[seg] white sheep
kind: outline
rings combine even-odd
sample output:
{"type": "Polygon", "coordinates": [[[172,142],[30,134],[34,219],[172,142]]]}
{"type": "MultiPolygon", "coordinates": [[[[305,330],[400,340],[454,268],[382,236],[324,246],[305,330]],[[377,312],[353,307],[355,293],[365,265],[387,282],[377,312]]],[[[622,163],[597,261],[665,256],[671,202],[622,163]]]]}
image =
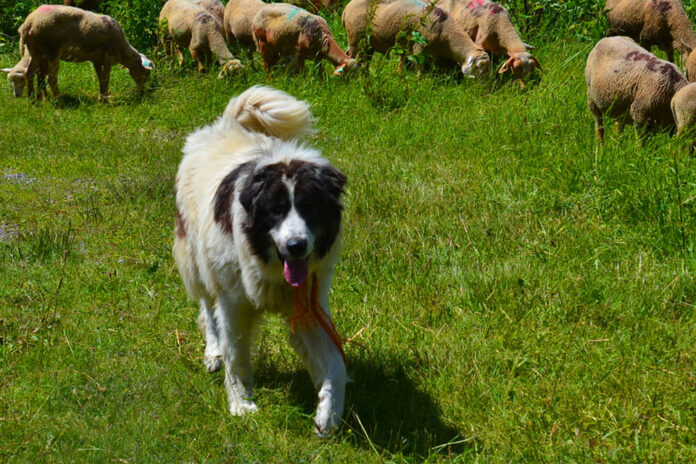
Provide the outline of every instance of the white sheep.
{"type": "Polygon", "coordinates": [[[94,65],[99,82],[101,100],[107,98],[111,67],[115,64],[121,64],[128,68],[131,76],[136,83],[138,91],[142,91],[145,82],[149,77],[152,66],[147,58],[130,45],[117,21],[107,15],[101,15],[73,7],[57,5],[42,5],[29,14],[19,29],[20,40],[24,45],[26,53],[30,56],[25,75],[28,93],[31,97],[34,93],[33,76],[38,72],[39,89],[45,91],[43,81],[46,75],[54,97],[60,96],[56,81],[60,60],[75,62],[90,61],[94,65]]]}
{"type": "MultiPolygon", "coordinates": [[[[490,58],[484,50],[475,44],[464,29],[453,20],[449,14],[435,4],[422,2],[418,0],[351,0],[343,11],[342,20],[347,32],[349,42],[348,55],[356,59],[359,55],[360,42],[369,37],[369,43],[366,50],[369,55],[374,50],[385,54],[397,44],[415,54],[423,52],[431,56],[438,62],[455,62],[466,76],[472,77],[483,76],[490,71],[490,58]],[[426,40],[426,44],[411,41],[404,31],[417,31],[426,40]]],[[[403,56],[398,68],[403,65],[403,56]]]]}
{"type": "Polygon", "coordinates": [[[293,5],[283,3],[267,4],[258,12],[252,21],[252,28],[254,41],[263,58],[264,66],[268,71],[281,57],[293,56],[297,58],[298,69],[303,69],[305,59],[311,59],[320,64],[322,59],[328,59],[335,67],[334,74],[351,71],[357,68],[357,62],[347,55],[343,51],[337,44],[325,20],[302,9],[293,5]]]}
{"type": "Polygon", "coordinates": [[[440,0],[436,2],[437,6],[450,13],[454,20],[464,28],[475,43],[482,48],[492,56],[509,56],[498,72],[503,73],[510,70],[515,77],[520,80],[532,72],[536,68],[541,69],[538,60],[527,51],[535,47],[523,43],[511,20],[507,10],[498,3],[482,0],[440,0]]]}
{"type": "Polygon", "coordinates": [[[609,27],[608,35],[615,35],[628,36],[649,50],[654,44],[667,53],[669,61],[674,62],[674,50],[681,53],[683,61],[686,62],[690,51],[696,47],[696,35],[684,8],[680,0],[607,0],[605,10],[609,27]]]}
{"type": "MultiPolygon", "coordinates": [[[[607,114],[612,117],[620,118],[620,123],[627,122],[651,130],[673,126],[675,122],[674,114],[685,114],[690,111],[686,106],[690,101],[686,98],[675,98],[678,91],[686,87],[688,83],[677,67],[667,61],[659,59],[627,37],[618,36],[601,39],[589,54],[585,70],[588,98],[588,106],[594,117],[596,134],[601,143],[604,137],[603,115],[607,114]]],[[[686,125],[680,129],[685,130],[686,125]]]]}
{"type": "Polygon", "coordinates": [[[170,40],[173,42],[173,47],[179,59],[179,65],[183,64],[183,55],[179,47],[189,48],[192,58],[196,61],[199,72],[203,72],[207,64],[212,60],[214,54],[222,68],[219,78],[229,71],[242,68],[241,62],[231,54],[226,45],[221,25],[212,13],[188,0],[167,0],[160,13],[159,20],[161,25],[166,24],[166,31],[162,34],[161,39],[166,53],[170,52],[170,47],[165,43],[170,40]]]}

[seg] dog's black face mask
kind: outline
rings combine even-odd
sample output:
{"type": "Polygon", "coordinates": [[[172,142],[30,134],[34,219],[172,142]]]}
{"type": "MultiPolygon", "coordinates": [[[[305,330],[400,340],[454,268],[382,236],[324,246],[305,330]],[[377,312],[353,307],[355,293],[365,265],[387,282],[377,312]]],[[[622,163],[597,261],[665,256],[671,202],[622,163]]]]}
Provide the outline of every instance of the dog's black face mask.
{"type": "Polygon", "coordinates": [[[265,166],[252,173],[253,164],[248,163],[239,167],[227,175],[217,190],[215,205],[215,220],[227,232],[232,233],[232,219],[231,208],[235,188],[234,184],[242,174],[249,173],[239,195],[239,200],[248,215],[242,227],[254,253],[268,263],[276,253],[282,262],[297,259],[305,259],[313,253],[319,260],[330,250],[340,229],[342,207],[340,200],[346,181],[345,176],[333,166],[295,160],[288,164],[280,163],[265,166]],[[298,224],[305,223],[307,232],[303,234],[298,224]]]}

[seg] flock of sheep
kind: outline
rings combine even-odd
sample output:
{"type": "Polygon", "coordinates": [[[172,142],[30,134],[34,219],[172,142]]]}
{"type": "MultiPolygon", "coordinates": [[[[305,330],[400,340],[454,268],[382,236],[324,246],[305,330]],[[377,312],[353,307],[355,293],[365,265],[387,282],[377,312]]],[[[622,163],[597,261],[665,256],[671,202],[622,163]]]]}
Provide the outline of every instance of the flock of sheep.
{"type": "MultiPolygon", "coordinates": [[[[510,71],[520,80],[541,65],[528,51],[531,47],[522,42],[506,10],[498,4],[484,0],[443,0],[433,3],[427,0],[354,0],[347,4],[342,19],[350,42],[345,52],[336,42],[327,22],[321,17],[296,6],[284,3],[265,3],[260,0],[230,0],[225,7],[219,0],[167,0],[160,13],[160,44],[168,55],[175,53],[183,63],[182,48],[187,48],[201,72],[215,59],[222,68],[221,75],[244,67],[243,63],[232,55],[227,45],[237,43],[249,50],[249,59],[255,50],[260,53],[266,70],[280,62],[293,62],[301,69],[308,58],[319,64],[326,59],[335,66],[334,74],[348,73],[358,67],[357,58],[366,60],[376,51],[387,54],[396,44],[415,54],[423,53],[431,57],[435,65],[457,65],[465,75],[472,77],[488,75],[492,56],[508,56],[499,73],[510,71]],[[419,34],[423,40],[413,40],[405,31],[419,34]]],[[[92,61],[99,78],[101,98],[107,98],[110,67],[116,63],[126,66],[140,89],[152,67],[149,60],[130,45],[114,18],[82,9],[98,7],[99,0],[84,1],[78,6],[42,5],[29,15],[19,29],[21,59],[13,68],[3,69],[13,86],[15,96],[20,96],[26,86],[30,95],[34,94],[33,78],[37,76],[40,93],[45,91],[46,77],[54,97],[58,95],[57,76],[60,61],[92,61]]],[[[65,5],[74,5],[76,0],[64,0],[65,5]]]]}
{"type": "MultiPolygon", "coordinates": [[[[221,76],[244,67],[242,62],[233,56],[226,45],[237,43],[248,50],[249,61],[254,51],[261,53],[266,71],[278,63],[292,63],[301,70],[306,60],[314,60],[319,68],[323,59],[335,65],[334,74],[339,75],[357,69],[359,60],[367,62],[375,51],[387,53],[396,46],[415,54],[424,53],[435,65],[450,66],[455,63],[467,77],[480,77],[490,74],[491,57],[508,56],[498,73],[510,72],[520,81],[541,65],[529,51],[534,48],[522,42],[505,7],[486,0],[351,0],[344,9],[342,19],[349,41],[346,52],[336,42],[327,22],[321,17],[296,6],[284,3],[265,3],[260,0],[230,0],[225,7],[219,0],[167,0],[160,13],[160,43],[168,56],[175,52],[181,65],[183,59],[182,48],[187,48],[202,73],[214,59],[221,67],[221,76]],[[415,32],[423,40],[412,40],[415,32]]],[[[603,115],[619,117],[619,124],[631,123],[649,129],[676,127],[679,135],[696,123],[696,85],[688,83],[696,78],[696,35],[680,0],[606,0],[606,10],[610,36],[598,42],[588,57],[585,73],[588,90],[588,106],[595,118],[597,137],[604,140],[603,115]],[[659,59],[648,51],[654,45],[665,51],[670,62],[659,59]],[[686,66],[686,76],[672,63],[676,50],[686,66]]],[[[57,75],[60,61],[92,61],[99,80],[101,98],[107,98],[110,69],[115,64],[125,65],[140,90],[152,69],[150,61],[130,45],[118,23],[113,18],[72,6],[42,5],[29,15],[19,29],[21,60],[12,68],[5,69],[16,96],[21,96],[26,85],[29,94],[34,95],[33,77],[37,76],[39,90],[45,92],[46,78],[54,96],[58,96],[57,75]]],[[[83,0],[79,7],[96,8],[100,0],[83,0]]],[[[313,4],[318,8],[332,4],[332,0],[318,0],[313,4]]],[[[74,5],[76,0],[64,0],[65,5],[74,5]]],[[[405,64],[402,53],[399,69],[405,64]]]]}

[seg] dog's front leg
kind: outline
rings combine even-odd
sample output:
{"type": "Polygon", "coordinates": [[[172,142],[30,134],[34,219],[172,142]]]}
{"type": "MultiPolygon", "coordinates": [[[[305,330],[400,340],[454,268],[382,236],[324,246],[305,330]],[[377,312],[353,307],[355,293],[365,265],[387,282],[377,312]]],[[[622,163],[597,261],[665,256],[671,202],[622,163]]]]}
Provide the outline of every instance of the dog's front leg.
{"type": "MultiPolygon", "coordinates": [[[[308,371],[315,387],[318,391],[319,401],[315,418],[315,430],[318,435],[325,436],[340,422],[343,413],[345,392],[345,387],[347,380],[346,370],[341,353],[321,327],[307,330],[297,330],[291,337],[291,344],[299,355],[308,371]]],[[[325,301],[322,306],[328,310],[328,305],[325,301]]]]}
{"type": "Polygon", "coordinates": [[[257,411],[257,406],[251,399],[253,395],[253,377],[250,354],[252,330],[255,323],[254,311],[247,302],[241,302],[237,296],[223,294],[219,296],[215,312],[220,329],[222,356],[225,368],[225,383],[231,415],[240,415],[257,411]]]}
{"type": "Polygon", "coordinates": [[[220,349],[219,332],[218,325],[214,315],[214,304],[212,299],[208,298],[200,298],[200,311],[198,319],[198,323],[201,334],[205,337],[206,343],[204,358],[204,363],[208,372],[216,372],[222,365],[222,358],[220,349]]]}

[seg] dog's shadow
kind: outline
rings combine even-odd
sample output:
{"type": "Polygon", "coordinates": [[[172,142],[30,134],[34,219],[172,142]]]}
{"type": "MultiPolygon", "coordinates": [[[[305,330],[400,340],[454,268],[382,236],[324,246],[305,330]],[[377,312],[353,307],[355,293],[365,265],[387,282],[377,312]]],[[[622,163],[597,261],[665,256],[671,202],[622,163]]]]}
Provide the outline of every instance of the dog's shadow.
{"type": "MultiPolygon", "coordinates": [[[[415,385],[408,373],[416,369],[412,366],[405,366],[402,360],[386,358],[381,353],[379,359],[348,358],[348,372],[353,381],[347,385],[344,423],[338,433],[345,438],[350,437],[358,447],[370,450],[374,449],[414,457],[423,458],[435,453],[450,454],[460,454],[463,450],[460,431],[442,421],[440,408],[430,396],[415,385]]],[[[299,406],[309,415],[313,415],[317,400],[316,393],[305,370],[284,373],[280,373],[267,364],[256,371],[256,384],[274,388],[289,388],[289,395],[292,401],[299,406]]],[[[467,442],[467,446],[473,446],[473,442],[467,442]]]]}

